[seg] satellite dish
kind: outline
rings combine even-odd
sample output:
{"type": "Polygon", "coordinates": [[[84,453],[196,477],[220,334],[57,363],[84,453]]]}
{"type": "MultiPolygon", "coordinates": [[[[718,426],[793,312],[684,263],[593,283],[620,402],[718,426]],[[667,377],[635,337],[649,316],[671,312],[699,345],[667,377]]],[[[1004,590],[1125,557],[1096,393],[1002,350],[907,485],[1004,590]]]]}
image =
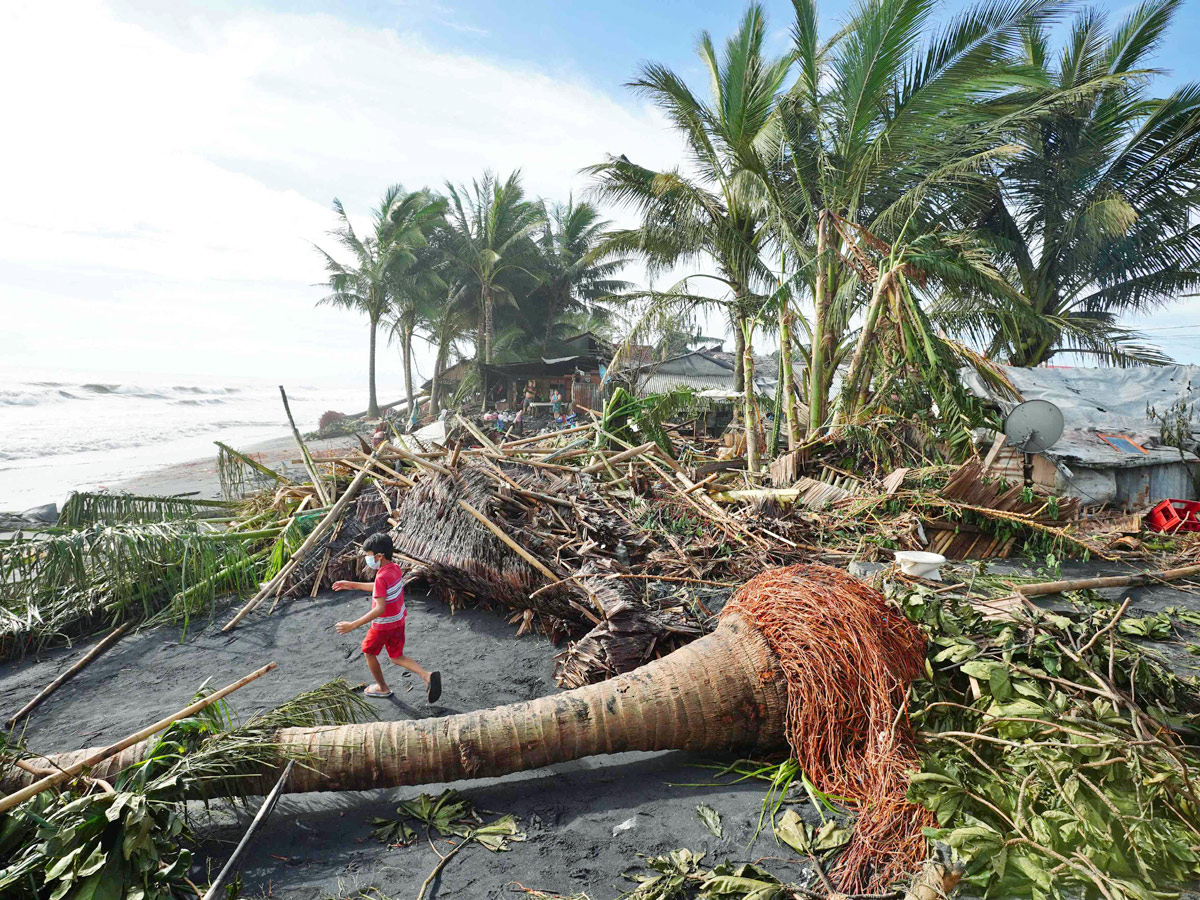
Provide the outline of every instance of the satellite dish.
{"type": "Polygon", "coordinates": [[[1055,404],[1043,399],[1037,399],[1019,403],[1004,419],[1003,428],[1008,444],[1027,455],[1041,453],[1053,446],[1062,436],[1064,429],[1064,418],[1062,412],[1055,404]]]}

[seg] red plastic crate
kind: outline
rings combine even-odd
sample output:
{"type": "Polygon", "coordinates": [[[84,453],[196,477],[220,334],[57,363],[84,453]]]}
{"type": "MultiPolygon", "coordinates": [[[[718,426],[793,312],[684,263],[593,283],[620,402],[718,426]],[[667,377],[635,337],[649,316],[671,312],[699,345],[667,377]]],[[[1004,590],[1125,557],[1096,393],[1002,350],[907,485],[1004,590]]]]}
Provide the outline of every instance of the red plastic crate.
{"type": "Polygon", "coordinates": [[[1200,501],[1191,501],[1175,499],[1168,499],[1159,503],[1147,516],[1147,525],[1151,530],[1168,533],[1174,533],[1179,531],[1200,532],[1200,501]]]}

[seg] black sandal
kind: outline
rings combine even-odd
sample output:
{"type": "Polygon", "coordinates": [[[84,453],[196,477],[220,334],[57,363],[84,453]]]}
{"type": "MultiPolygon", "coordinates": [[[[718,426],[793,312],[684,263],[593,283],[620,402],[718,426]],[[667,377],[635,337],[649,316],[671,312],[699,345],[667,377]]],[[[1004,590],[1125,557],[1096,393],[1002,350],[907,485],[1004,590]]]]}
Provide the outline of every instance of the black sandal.
{"type": "Polygon", "coordinates": [[[440,671],[435,671],[431,673],[427,694],[428,702],[433,703],[440,698],[442,690],[440,671]]]}

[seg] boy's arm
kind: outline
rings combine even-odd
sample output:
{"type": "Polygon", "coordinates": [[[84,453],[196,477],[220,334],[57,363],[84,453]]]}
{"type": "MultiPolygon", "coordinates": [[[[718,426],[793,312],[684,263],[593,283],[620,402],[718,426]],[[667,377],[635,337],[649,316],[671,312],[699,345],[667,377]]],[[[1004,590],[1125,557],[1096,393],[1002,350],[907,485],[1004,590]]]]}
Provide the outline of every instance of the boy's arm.
{"type": "Polygon", "coordinates": [[[371,593],[374,591],[374,582],[357,582],[344,580],[335,582],[331,588],[336,591],[349,590],[359,590],[371,593]]]}
{"type": "Polygon", "coordinates": [[[386,606],[386,597],[373,597],[373,605],[370,611],[366,614],[352,621],[342,621],[337,623],[335,627],[338,634],[345,634],[360,627],[369,623],[383,614],[386,606]]]}

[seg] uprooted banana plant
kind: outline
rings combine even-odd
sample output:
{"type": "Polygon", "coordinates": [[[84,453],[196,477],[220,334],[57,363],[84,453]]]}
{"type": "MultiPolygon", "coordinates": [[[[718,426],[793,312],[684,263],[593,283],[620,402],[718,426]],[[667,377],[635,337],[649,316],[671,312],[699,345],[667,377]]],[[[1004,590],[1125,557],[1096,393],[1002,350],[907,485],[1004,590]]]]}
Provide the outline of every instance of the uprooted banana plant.
{"type": "MultiPolygon", "coordinates": [[[[185,799],[208,796],[214,784],[222,784],[221,794],[236,790],[239,780],[282,752],[273,739],[279,727],[341,725],[372,715],[365,702],[344,683],[339,680],[300,695],[280,707],[238,725],[222,700],[154,737],[145,759],[103,779],[84,777],[60,792],[44,791],[0,817],[0,895],[11,900],[93,900],[97,898],[140,898],[144,900],[182,900],[199,894],[190,878],[193,838],[185,799]]],[[[23,765],[36,769],[45,761],[14,746],[0,747],[0,764],[7,768],[23,757],[23,765]]]]}

